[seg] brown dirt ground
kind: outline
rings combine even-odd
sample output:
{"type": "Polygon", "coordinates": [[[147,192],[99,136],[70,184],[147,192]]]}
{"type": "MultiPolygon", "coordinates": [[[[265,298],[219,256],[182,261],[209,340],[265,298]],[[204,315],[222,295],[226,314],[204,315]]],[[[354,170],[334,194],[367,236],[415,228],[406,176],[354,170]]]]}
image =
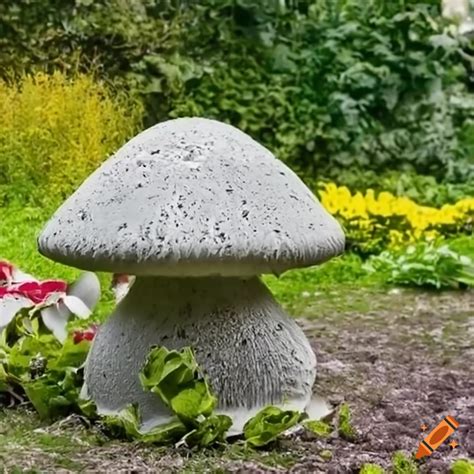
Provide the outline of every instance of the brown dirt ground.
{"type": "MultiPolygon", "coordinates": [[[[196,452],[184,449],[160,448],[106,440],[97,432],[83,427],[78,419],[73,417],[39,429],[0,446],[0,471],[7,472],[54,472],[169,472],[314,473],[356,473],[365,462],[378,463],[390,472],[393,453],[400,450],[411,457],[423,436],[420,426],[425,423],[431,430],[447,413],[453,416],[461,425],[452,437],[460,443],[454,450],[445,443],[434,455],[416,463],[422,473],[446,473],[454,460],[460,458],[474,458],[474,291],[435,294],[393,290],[385,294],[374,296],[367,308],[360,312],[346,311],[333,313],[324,308],[318,318],[299,320],[311,341],[318,358],[318,374],[314,392],[324,397],[336,407],[343,401],[349,402],[358,436],[355,442],[349,442],[335,434],[325,440],[308,435],[294,435],[279,441],[268,449],[256,452],[233,446],[220,449],[196,452]],[[51,446],[38,444],[38,431],[51,446]],[[67,440],[73,444],[66,450],[67,440]]],[[[317,302],[312,303],[317,314],[317,302]]]]}
{"type": "Polygon", "coordinates": [[[316,441],[307,447],[310,453],[327,447],[334,453],[331,462],[322,463],[313,455],[294,466],[291,472],[357,472],[362,463],[371,462],[390,468],[390,459],[394,451],[401,450],[408,454],[413,454],[424,435],[420,425],[427,424],[429,433],[445,415],[451,414],[461,425],[453,437],[460,445],[454,450],[446,444],[430,457],[419,462],[420,472],[445,473],[455,458],[474,458],[474,292],[470,292],[441,294],[398,292],[388,295],[382,307],[363,314],[349,313],[332,316],[326,315],[313,321],[303,321],[303,325],[312,342],[319,361],[319,371],[316,388],[319,393],[335,404],[346,399],[353,411],[353,422],[359,433],[356,443],[349,443],[337,437],[326,442],[316,441]]]}

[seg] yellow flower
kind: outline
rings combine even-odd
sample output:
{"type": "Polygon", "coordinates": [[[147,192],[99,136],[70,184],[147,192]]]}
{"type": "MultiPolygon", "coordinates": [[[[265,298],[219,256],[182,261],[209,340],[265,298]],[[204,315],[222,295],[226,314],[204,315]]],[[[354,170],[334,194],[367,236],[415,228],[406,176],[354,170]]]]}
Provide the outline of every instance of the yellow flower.
{"type": "Polygon", "coordinates": [[[463,199],[452,205],[445,205],[440,208],[419,205],[408,197],[398,197],[388,192],[380,192],[377,196],[373,189],[369,189],[363,194],[359,192],[352,194],[348,188],[344,186],[339,187],[334,183],[326,183],[320,193],[321,202],[326,209],[340,220],[350,240],[364,248],[387,246],[395,246],[420,239],[431,240],[443,234],[454,234],[459,232],[465,224],[474,220],[474,198],[463,199]]]}

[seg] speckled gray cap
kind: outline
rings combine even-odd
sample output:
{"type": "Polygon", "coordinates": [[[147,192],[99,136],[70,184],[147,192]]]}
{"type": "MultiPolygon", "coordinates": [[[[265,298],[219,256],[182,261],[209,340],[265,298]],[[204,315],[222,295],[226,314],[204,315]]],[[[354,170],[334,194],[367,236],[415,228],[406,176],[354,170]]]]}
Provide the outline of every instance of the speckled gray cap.
{"type": "Polygon", "coordinates": [[[337,221],[327,213],[311,192],[295,174],[269,151],[237,128],[217,121],[200,118],[181,118],[161,123],[139,134],[99,167],[57,211],[44,228],[38,240],[39,249],[42,254],[56,261],[83,269],[140,275],[183,276],[241,276],[268,273],[279,274],[290,268],[308,266],[322,262],[342,252],[344,247],[344,235],[337,221]]]}

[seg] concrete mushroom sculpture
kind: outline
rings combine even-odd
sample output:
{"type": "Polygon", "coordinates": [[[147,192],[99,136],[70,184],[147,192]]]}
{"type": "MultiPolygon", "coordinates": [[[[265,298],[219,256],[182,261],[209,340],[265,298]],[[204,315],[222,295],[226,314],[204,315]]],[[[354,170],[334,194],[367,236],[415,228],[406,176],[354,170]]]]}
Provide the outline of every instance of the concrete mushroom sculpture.
{"type": "Polygon", "coordinates": [[[55,261],[84,269],[136,275],[136,281],[96,337],[86,366],[86,382],[89,394],[102,414],[116,413],[130,403],[139,403],[144,431],[168,420],[171,414],[154,394],[143,392],[137,376],[152,345],[174,349],[191,346],[218,399],[218,411],[234,417],[234,431],[240,430],[247,419],[269,404],[303,411],[310,400],[316,369],[315,356],[303,332],[274,299],[258,276],[267,273],[280,274],[288,269],[319,264],[344,251],[344,235],[336,220],[328,214],[298,177],[269,151],[243,132],[227,124],[201,118],[181,118],[156,125],[133,138],[91,175],[51,218],[39,237],[39,251],[55,261]]]}

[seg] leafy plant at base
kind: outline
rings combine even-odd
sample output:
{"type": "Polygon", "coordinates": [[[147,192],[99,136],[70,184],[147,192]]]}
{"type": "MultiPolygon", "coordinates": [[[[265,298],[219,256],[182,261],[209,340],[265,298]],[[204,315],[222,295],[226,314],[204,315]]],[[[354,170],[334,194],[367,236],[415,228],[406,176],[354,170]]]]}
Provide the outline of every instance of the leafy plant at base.
{"type": "Polygon", "coordinates": [[[474,286],[474,262],[472,258],[461,254],[450,248],[449,243],[420,243],[399,251],[386,251],[377,256],[371,257],[365,265],[366,270],[370,272],[376,272],[389,283],[412,286],[431,287],[438,289],[445,288],[458,288],[468,286],[474,286]]]}
{"type": "MultiPolygon", "coordinates": [[[[83,365],[86,359],[90,344],[86,343],[75,344],[69,339],[57,353],[48,356],[43,376],[35,377],[30,363],[29,378],[26,369],[21,383],[26,395],[37,411],[42,419],[51,419],[66,415],[77,410],[80,388],[83,382],[83,365]]],[[[44,346],[44,342],[39,340],[40,345],[44,346]]]]}
{"type": "Polygon", "coordinates": [[[340,436],[345,439],[349,441],[353,441],[356,439],[357,433],[355,429],[352,424],[351,417],[352,419],[350,408],[347,403],[343,403],[339,408],[338,417],[338,431],[340,436]]]}
{"type": "Polygon", "coordinates": [[[452,464],[450,468],[450,472],[453,474],[474,474],[474,462],[467,459],[458,459],[452,464]]]}
{"type": "Polygon", "coordinates": [[[317,436],[324,438],[329,436],[333,432],[333,427],[327,423],[320,420],[309,420],[304,422],[303,421],[303,426],[308,430],[317,436]]]}
{"type": "Polygon", "coordinates": [[[130,439],[136,439],[144,442],[155,443],[162,443],[175,442],[183,437],[188,431],[186,427],[177,417],[169,422],[155,427],[146,433],[142,433],[139,429],[141,425],[141,419],[137,405],[132,404],[115,415],[104,416],[103,421],[112,436],[124,436],[130,439]]]}
{"type": "Polygon", "coordinates": [[[392,464],[393,474],[418,474],[418,468],[415,462],[404,454],[403,452],[399,451],[393,455],[392,460],[392,464]]]}
{"type": "MultiPolygon", "coordinates": [[[[26,302],[13,312],[2,314],[3,327],[0,333],[0,396],[20,398],[24,393],[42,418],[49,419],[79,411],[91,419],[98,419],[96,407],[92,400],[79,397],[83,381],[83,368],[91,342],[96,334],[97,326],[67,334],[65,323],[61,325],[60,333],[34,316],[51,306],[58,312],[58,306],[63,300],[72,307],[90,311],[87,307],[82,308],[76,296],[67,292],[68,286],[65,282],[57,281],[40,282],[25,274],[7,262],[0,262],[0,303],[16,302],[19,297],[26,302]]],[[[174,415],[170,421],[144,433],[140,431],[141,421],[138,406],[132,404],[116,415],[103,417],[103,421],[113,435],[124,435],[129,438],[154,443],[182,442],[192,446],[205,447],[223,440],[232,423],[231,417],[213,413],[217,400],[199,369],[192,350],[184,347],[181,351],[171,351],[163,347],[153,347],[150,352],[139,375],[143,388],[157,395],[174,415]]],[[[272,441],[281,433],[298,422],[302,415],[296,412],[282,410],[276,407],[266,407],[245,424],[244,435],[249,446],[262,446],[272,441]]]]}
{"type": "Polygon", "coordinates": [[[216,397],[211,394],[209,386],[200,373],[192,350],[186,347],[179,351],[170,351],[163,347],[156,347],[151,350],[140,373],[140,380],[144,389],[158,395],[164,403],[184,421],[192,421],[200,416],[210,416],[217,403],[216,397]]]}
{"type": "Polygon", "coordinates": [[[274,406],[269,406],[262,410],[245,424],[244,429],[244,438],[249,445],[256,447],[260,447],[265,445],[276,439],[282,433],[297,424],[301,418],[301,414],[294,411],[286,411],[274,406]]]}
{"type": "Polygon", "coordinates": [[[16,394],[20,397],[23,392],[39,414],[42,419],[51,419],[66,415],[74,411],[78,411],[79,392],[83,382],[83,366],[89,350],[90,344],[85,341],[75,345],[70,338],[62,346],[52,335],[31,335],[20,337],[12,346],[6,345],[4,338],[0,344],[0,395],[16,394]]]}
{"type": "Polygon", "coordinates": [[[376,464],[368,463],[362,466],[360,470],[359,474],[384,474],[384,469],[380,466],[376,464]]]}
{"type": "Polygon", "coordinates": [[[117,415],[105,417],[105,422],[108,426],[114,428],[119,427],[127,437],[148,442],[163,443],[171,441],[180,441],[203,447],[224,440],[225,435],[232,423],[231,419],[225,415],[217,415],[212,413],[216,405],[217,399],[212,395],[208,384],[200,372],[192,350],[186,347],[179,351],[170,351],[164,347],[155,347],[151,350],[139,375],[143,388],[157,395],[165,405],[169,407],[175,418],[168,423],[154,427],[151,431],[144,433],[140,431],[141,421],[137,406],[131,405],[117,415]]]}
{"type": "MultiPolygon", "coordinates": [[[[156,426],[152,431],[144,433],[140,431],[141,420],[136,406],[131,405],[117,415],[105,417],[105,423],[113,429],[117,428],[129,438],[158,443],[173,441],[195,446],[205,447],[225,439],[225,435],[233,422],[230,417],[213,413],[217,401],[205,379],[200,372],[192,350],[186,347],[179,351],[171,351],[163,347],[152,348],[140,373],[140,378],[143,388],[156,394],[171,410],[175,418],[165,425],[156,426]]],[[[270,406],[263,409],[247,422],[244,428],[244,437],[248,445],[256,447],[264,446],[275,439],[282,433],[299,422],[302,416],[299,412],[285,411],[277,407],[270,406]]]]}

